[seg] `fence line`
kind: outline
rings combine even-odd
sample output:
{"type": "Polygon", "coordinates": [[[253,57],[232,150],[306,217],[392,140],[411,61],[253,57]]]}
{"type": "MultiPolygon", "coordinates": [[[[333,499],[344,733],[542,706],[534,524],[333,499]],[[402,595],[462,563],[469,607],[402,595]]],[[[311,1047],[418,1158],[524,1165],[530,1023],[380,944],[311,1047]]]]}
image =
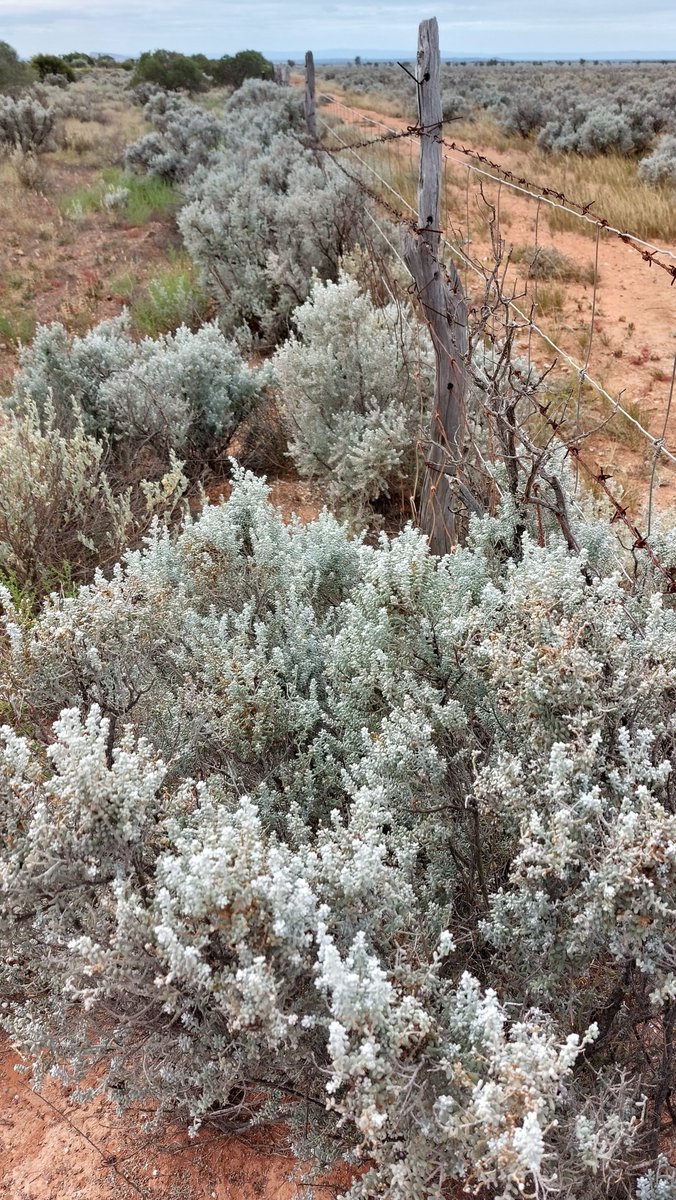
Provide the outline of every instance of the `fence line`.
{"type": "MultiPolygon", "coordinates": [[[[567,451],[574,457],[576,469],[581,469],[603,492],[613,509],[612,523],[621,522],[632,535],[632,550],[644,549],[656,570],[667,580],[667,592],[676,592],[676,568],[664,566],[647,541],[650,535],[651,519],[651,505],[648,506],[648,526],[645,536],[628,514],[628,510],[606,485],[608,477],[603,471],[599,471],[586,462],[576,446],[565,443],[567,451]]],[[[391,242],[382,226],[368,210],[367,215],[402,265],[408,270],[407,264],[391,242]]],[[[535,401],[539,413],[549,426],[554,435],[559,436],[559,426],[549,414],[548,406],[535,401]]],[[[675,357],[669,398],[664,424],[666,425],[676,385],[676,361],[675,357]]],[[[473,447],[488,475],[490,468],[480,448],[475,443],[473,447]]],[[[631,583],[631,576],[622,562],[618,560],[618,567],[627,581],[631,583]]],[[[657,457],[657,453],[653,460],[650,483],[650,493],[652,494],[657,457]]],[[[585,515],[579,503],[574,496],[572,500],[579,518],[585,515]]],[[[505,493],[497,480],[493,480],[498,494],[504,499],[505,493]]],[[[388,287],[388,293],[394,298],[388,287]]]]}
{"type": "MultiPolygon", "coordinates": [[[[660,455],[676,465],[676,455],[666,445],[666,430],[658,437],[651,434],[638,419],[588,371],[594,326],[592,324],[585,363],[580,363],[534,320],[532,310],[529,315],[512,299],[509,306],[520,321],[573,369],[577,377],[578,389],[585,382],[611,406],[610,417],[618,414],[631,425],[650,447],[657,459],[660,455]]],[[[592,218],[542,194],[538,195],[517,183],[498,177],[483,169],[444,154],[444,159],[466,170],[535,200],[539,204],[545,203],[597,227],[597,257],[598,255],[598,236],[602,230],[617,236],[634,250],[633,241],[652,251],[644,256],[649,265],[657,263],[676,278],[676,265],[672,268],[652,257],[653,253],[663,253],[675,258],[671,251],[663,250],[631,234],[624,233],[603,220],[592,218]]],[[[361,123],[366,121],[386,131],[386,136],[359,143],[359,149],[426,135],[423,127],[419,125],[409,127],[404,131],[395,130],[375,118],[334,99],[329,93],[322,93],[323,97],[331,101],[361,123]]],[[[321,126],[341,145],[330,154],[347,151],[412,214],[418,216],[415,207],[347,141],[336,130],[327,120],[320,116],[321,126]]],[[[447,250],[484,282],[487,275],[462,247],[443,236],[442,241],[447,250]]],[[[390,207],[391,214],[408,223],[411,219],[402,212],[396,215],[390,207]]],[[[596,282],[595,284],[592,322],[596,311],[596,282]]],[[[441,139],[442,147],[448,143],[441,139]]],[[[676,355],[673,366],[676,372],[676,355]]]]}
{"type": "MultiPolygon", "coordinates": [[[[454,162],[498,184],[504,184],[516,192],[545,203],[578,219],[614,235],[625,244],[638,250],[642,257],[650,266],[657,265],[666,271],[671,277],[672,283],[676,282],[676,252],[656,245],[628,231],[619,229],[603,217],[597,217],[590,213],[593,202],[582,204],[569,198],[561,191],[547,185],[541,185],[514,174],[511,170],[492,160],[478,151],[442,137],[440,141],[446,149],[490,166],[491,172],[445,154],[448,161],[454,162]],[[674,260],[674,266],[660,261],[659,254],[674,260]]],[[[403,131],[394,129],[383,122],[337,99],[329,93],[321,93],[319,98],[330,102],[358,119],[359,123],[367,122],[385,130],[386,136],[360,142],[355,148],[381,144],[410,137],[437,137],[420,125],[409,126],[403,131]]]]}

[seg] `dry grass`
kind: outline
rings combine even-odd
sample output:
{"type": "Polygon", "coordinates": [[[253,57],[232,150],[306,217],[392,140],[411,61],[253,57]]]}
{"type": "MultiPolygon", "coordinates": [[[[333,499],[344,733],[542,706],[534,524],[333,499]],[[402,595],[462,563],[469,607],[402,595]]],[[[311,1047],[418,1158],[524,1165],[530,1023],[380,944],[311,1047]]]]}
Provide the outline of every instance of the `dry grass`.
{"type": "MultiPolygon", "coordinates": [[[[506,135],[492,119],[484,115],[475,122],[465,124],[461,131],[468,144],[508,155],[507,167],[542,185],[553,187],[583,205],[593,201],[591,215],[597,214],[618,228],[632,232],[643,238],[669,243],[676,239],[676,206],[673,188],[646,184],[638,178],[636,159],[616,154],[584,158],[574,154],[567,155],[546,153],[524,138],[506,135]]],[[[547,219],[551,232],[570,231],[596,237],[596,226],[560,209],[547,207],[547,219]]],[[[451,135],[458,141],[463,140],[458,132],[451,135]]]]}
{"type": "MultiPolygon", "coordinates": [[[[561,252],[554,246],[514,246],[511,256],[513,263],[523,263],[527,268],[528,278],[566,283],[582,283],[593,284],[597,277],[593,264],[581,264],[561,252]]],[[[506,224],[502,216],[502,225],[506,224]]]]}
{"type": "MultiPolygon", "coordinates": [[[[592,215],[597,214],[615,226],[644,238],[670,244],[676,239],[676,207],[674,189],[666,184],[660,186],[643,183],[637,174],[637,159],[617,154],[599,155],[592,158],[544,152],[527,138],[505,132],[491,114],[481,111],[470,118],[446,124],[444,134],[448,141],[503,157],[502,164],[516,173],[544,186],[554,187],[582,205],[593,201],[592,215]]],[[[387,116],[410,119],[416,114],[404,110],[402,103],[377,92],[370,94],[349,93],[330,83],[325,89],[345,103],[357,108],[373,110],[387,116]]],[[[572,231],[596,237],[596,226],[560,209],[548,208],[547,218],[551,232],[572,231]]]]}

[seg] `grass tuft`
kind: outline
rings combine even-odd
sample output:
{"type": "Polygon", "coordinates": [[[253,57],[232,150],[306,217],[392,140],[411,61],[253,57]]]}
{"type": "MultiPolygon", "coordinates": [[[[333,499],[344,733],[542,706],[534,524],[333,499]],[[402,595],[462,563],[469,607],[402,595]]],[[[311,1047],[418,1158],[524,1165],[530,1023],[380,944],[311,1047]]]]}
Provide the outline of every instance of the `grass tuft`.
{"type": "Polygon", "coordinates": [[[595,272],[593,264],[581,264],[561,252],[554,246],[539,246],[530,245],[523,247],[515,247],[512,252],[512,262],[522,263],[528,268],[528,278],[566,283],[576,282],[580,283],[593,284],[595,280],[595,272]]]}
{"type": "Polygon", "coordinates": [[[197,277],[194,267],[187,261],[180,260],[169,265],[147,283],[141,295],[132,302],[131,311],[133,325],[138,334],[154,337],[174,330],[182,324],[196,330],[211,314],[211,304],[209,296],[197,277]]]}
{"type": "Polygon", "coordinates": [[[61,203],[62,214],[72,219],[81,219],[96,211],[107,211],[104,202],[105,195],[119,188],[125,188],[128,192],[126,200],[111,212],[111,220],[136,226],[145,224],[153,218],[162,216],[178,207],[177,190],[169,183],[152,177],[127,175],[119,168],[108,168],[103,170],[100,181],[91,187],[79,189],[62,198],[61,203]]]}

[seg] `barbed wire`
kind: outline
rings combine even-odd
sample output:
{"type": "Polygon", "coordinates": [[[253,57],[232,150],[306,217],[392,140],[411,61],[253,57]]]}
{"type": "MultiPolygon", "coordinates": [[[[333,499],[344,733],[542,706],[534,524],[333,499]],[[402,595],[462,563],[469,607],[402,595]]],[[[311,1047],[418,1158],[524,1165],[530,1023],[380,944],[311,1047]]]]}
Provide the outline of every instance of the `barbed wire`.
{"type": "MultiPolygon", "coordinates": [[[[606,388],[589,373],[587,366],[578,362],[562,347],[533,319],[533,315],[525,313],[513,299],[510,305],[523,324],[534,332],[576,372],[579,383],[586,382],[611,405],[614,414],[618,413],[641,434],[656,453],[662,454],[676,465],[676,455],[667,447],[664,438],[656,438],[606,388]]],[[[331,149],[323,147],[339,168],[373,201],[383,205],[391,217],[417,231],[417,223],[411,221],[411,217],[396,208],[367,186],[359,177],[352,174],[336,159],[331,149]]],[[[417,211],[393,186],[360,155],[355,152],[353,156],[417,218],[417,211]]],[[[442,233],[442,240],[448,251],[458,258],[481,279],[486,279],[483,270],[458,246],[452,243],[442,233]]],[[[329,123],[320,118],[322,125],[341,143],[343,149],[352,149],[329,123]]]]}
{"type": "MultiPolygon", "coordinates": [[[[471,147],[447,139],[434,132],[437,126],[427,127],[417,123],[399,131],[337,99],[327,92],[321,94],[332,103],[348,112],[385,130],[385,134],[377,138],[365,140],[355,146],[363,148],[406,138],[427,136],[449,150],[490,167],[490,172],[474,166],[468,168],[493,181],[505,183],[515,191],[545,203],[576,218],[605,231],[639,253],[648,266],[657,265],[670,276],[672,286],[676,281],[676,253],[667,248],[660,247],[626,230],[621,230],[604,217],[589,213],[595,201],[584,203],[568,197],[562,190],[530,180],[526,176],[520,175],[471,147]],[[666,263],[660,260],[659,255],[673,259],[673,263],[666,263]]],[[[347,142],[345,148],[350,148],[347,142]]]]}
{"type": "MultiPolygon", "coordinates": [[[[570,438],[565,435],[565,420],[550,416],[551,401],[546,404],[532,396],[534,406],[575,464],[576,471],[581,470],[602,492],[612,509],[611,524],[621,523],[632,537],[630,552],[643,551],[655,569],[664,579],[668,594],[676,594],[676,567],[664,566],[649,541],[651,520],[649,512],[647,533],[643,532],[630,514],[629,509],[608,485],[611,475],[586,459],[578,443],[580,435],[570,438]]],[[[665,445],[666,418],[662,436],[655,439],[619,402],[588,374],[586,366],[582,367],[560,347],[510,298],[505,303],[520,317],[526,327],[536,332],[557,354],[561,354],[576,371],[580,380],[584,379],[611,403],[614,411],[622,414],[646,439],[653,448],[654,455],[651,479],[651,493],[657,459],[661,453],[676,464],[676,457],[665,445]]],[[[334,164],[372,200],[416,234],[430,231],[421,229],[411,217],[396,209],[359,178],[347,170],[330,149],[324,148],[334,164]]],[[[486,274],[458,247],[454,246],[442,235],[441,242],[448,250],[462,259],[468,267],[486,281],[486,274]]],[[[372,167],[358,153],[354,156],[360,162],[413,212],[412,206],[372,167]]],[[[332,126],[322,120],[322,124],[343,144],[341,149],[356,149],[343,141],[332,126]]],[[[410,272],[402,256],[396,251],[397,260],[410,272]]],[[[381,228],[381,233],[391,247],[391,242],[381,228]]],[[[376,139],[368,144],[377,144],[385,139],[376,139]]],[[[437,259],[440,269],[445,270],[443,262],[437,259]]],[[[407,136],[413,136],[413,127],[407,131],[407,136]]],[[[676,377],[676,361],[673,371],[676,377]]]]}

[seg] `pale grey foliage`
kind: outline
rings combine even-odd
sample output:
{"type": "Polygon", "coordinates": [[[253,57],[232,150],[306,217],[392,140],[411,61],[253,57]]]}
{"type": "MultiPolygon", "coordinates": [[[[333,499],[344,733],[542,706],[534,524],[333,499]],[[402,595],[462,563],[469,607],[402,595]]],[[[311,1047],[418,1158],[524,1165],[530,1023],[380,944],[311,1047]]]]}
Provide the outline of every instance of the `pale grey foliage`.
{"type": "Polygon", "coordinates": [[[114,1043],[107,1083],[123,1103],[147,1091],[164,1104],[237,1128],[265,1120],[290,1122],[301,1154],[355,1147],[369,1166],[350,1196],[426,1200],[454,1180],[502,1197],[631,1195],[633,1174],[643,1174],[640,1197],[663,1197],[655,1179],[637,1170],[662,1034],[676,997],[673,939],[676,838],[672,783],[676,673],[676,614],[645,563],[643,587],[630,594],[608,562],[611,533],[588,515],[570,517],[582,552],[572,554],[554,526],[542,546],[523,533],[516,558],[495,552],[514,543],[516,515],[508,503],[496,518],[473,522],[469,545],[438,561],[413,529],[369,547],[353,541],[328,513],[311,525],[288,524],[268,505],[261,482],[241,476],[227,505],[208,509],[173,540],[159,530],[112,575],[67,600],[56,600],[26,629],[6,592],[1,699],[22,729],[6,727],[1,751],[3,987],[14,996],[6,1025],[48,1067],[53,1058],[85,1065],[104,1049],[92,1035],[102,1017],[114,1043]],[[630,1030],[650,1018],[652,1062],[635,1053],[630,1030]],[[56,719],[48,755],[30,743],[30,720],[42,728],[56,719]]]}
{"type": "Polygon", "coordinates": [[[201,268],[206,282],[220,304],[222,326],[229,334],[244,326],[249,336],[264,344],[274,343],[288,331],[292,310],[307,298],[314,271],[322,279],[336,280],[341,256],[352,247],[357,237],[363,201],[354,185],[289,134],[276,133],[265,149],[242,147],[242,156],[226,154],[216,166],[194,182],[188,202],[177,219],[189,254],[201,268]]]}
{"type": "Polygon", "coordinates": [[[307,301],[292,314],[295,331],[276,353],[273,363],[289,428],[289,452],[301,474],[322,481],[330,500],[358,520],[369,506],[403,486],[410,488],[424,419],[431,407],[433,394],[433,354],[429,337],[409,310],[391,303],[379,309],[353,278],[343,275],[337,283],[315,283],[307,301]]]}
{"type": "Polygon", "coordinates": [[[39,154],[55,148],[54,133],[57,112],[51,108],[46,108],[37,101],[29,97],[15,99],[3,95],[0,99],[0,153],[8,153],[14,150],[27,154],[39,154]]]}
{"type": "Polygon", "coordinates": [[[651,143],[655,132],[654,116],[647,105],[622,106],[609,104],[589,109],[583,105],[567,103],[558,108],[557,115],[547,122],[538,135],[537,144],[543,148],[560,152],[575,152],[585,156],[612,153],[643,153],[651,143]]]}
{"type": "Polygon", "coordinates": [[[85,429],[94,436],[106,435],[128,455],[135,445],[148,440],[165,453],[170,449],[182,452],[217,453],[262,393],[268,373],[251,371],[234,343],[227,341],[214,324],[207,324],[194,333],[182,325],[176,332],[135,342],[131,335],[127,313],[93,327],[86,335],[71,337],[60,323],[39,327],[32,344],[23,350],[13,390],[13,403],[20,407],[26,397],[42,408],[48,401],[53,404],[61,424],[67,428],[71,420],[73,401],[83,417],[85,429]]]}
{"type": "Polygon", "coordinates": [[[518,92],[510,102],[505,114],[503,121],[504,128],[509,132],[516,133],[525,137],[545,126],[552,116],[551,98],[543,91],[531,91],[518,92]]]}
{"type": "Polygon", "coordinates": [[[154,131],[144,135],[126,148],[124,162],[127,171],[138,174],[148,174],[173,183],[186,181],[199,166],[207,164],[213,157],[223,135],[223,125],[214,115],[174,93],[157,92],[152,94],[144,109],[145,118],[154,126],[154,131]]]}
{"type": "Polygon", "coordinates": [[[651,153],[640,160],[638,167],[638,172],[641,179],[648,183],[668,183],[676,186],[676,136],[670,135],[660,138],[651,153]]]}

